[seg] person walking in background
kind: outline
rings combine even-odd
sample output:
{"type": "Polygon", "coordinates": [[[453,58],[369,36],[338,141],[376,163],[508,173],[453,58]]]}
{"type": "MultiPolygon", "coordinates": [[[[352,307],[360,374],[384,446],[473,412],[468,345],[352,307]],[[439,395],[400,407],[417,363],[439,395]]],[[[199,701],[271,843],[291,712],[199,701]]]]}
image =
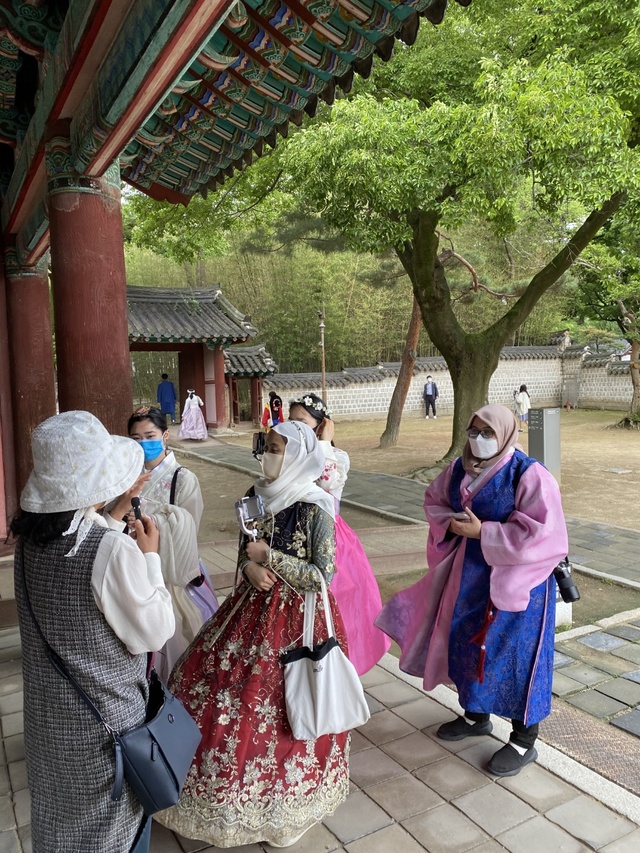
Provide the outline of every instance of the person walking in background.
{"type": "Polygon", "coordinates": [[[126,778],[120,801],[110,799],[117,767],[112,737],[91,714],[73,686],[55,669],[47,655],[39,630],[110,725],[119,732],[144,724],[148,696],[147,653],[159,649],[175,630],[170,594],[164,586],[158,554],[158,533],[148,516],[135,522],[136,540],[108,529],[101,512],[105,502],[124,494],[128,502],[138,494],[143,451],[132,439],[112,436],[90,412],[68,411],[43,421],[32,433],[33,470],[20,498],[21,511],[10,525],[18,539],[15,557],[15,586],[23,653],[24,697],[24,733],[27,775],[31,799],[31,839],[34,853],[123,853],[148,851],[151,825],[126,778]]]}
{"type": "Polygon", "coordinates": [[[425,415],[425,419],[429,419],[430,409],[432,412],[434,420],[437,418],[436,411],[436,402],[439,396],[438,388],[431,375],[428,375],[423,391],[423,397],[426,410],[425,415]]]}
{"type": "Polygon", "coordinates": [[[167,374],[163,373],[161,377],[162,381],[159,384],[157,390],[157,401],[162,414],[171,419],[171,423],[175,424],[175,414],[176,404],[178,397],[175,386],[168,378],[167,374]]]}
{"type": "Polygon", "coordinates": [[[208,432],[206,423],[200,408],[204,406],[203,400],[196,394],[194,389],[188,389],[187,396],[182,414],[180,427],[178,431],[178,437],[182,439],[203,440],[208,437],[208,432]]]}
{"type": "MultiPolygon", "coordinates": [[[[184,702],[204,735],[177,806],[156,815],[157,821],[185,836],[224,848],[264,842],[274,847],[288,847],[345,801],[349,792],[348,760],[349,732],[321,736],[314,740],[295,740],[287,717],[281,654],[299,643],[305,623],[304,592],[320,590],[319,571],[329,583],[334,572],[334,500],[316,485],[326,462],[313,431],[303,423],[286,422],[276,426],[268,433],[262,463],[263,475],[249,492],[262,498],[268,515],[256,524],[259,540],[241,539],[237,566],[244,579],[205,627],[175,667],[170,682],[171,690],[184,702]]],[[[328,637],[323,608],[317,607],[314,619],[314,640],[320,643],[328,637]]],[[[345,631],[331,592],[328,596],[337,639],[342,647],[345,631]]]]}
{"type": "Polygon", "coordinates": [[[522,384],[515,396],[516,415],[517,415],[519,422],[519,432],[523,432],[524,425],[528,423],[528,413],[531,407],[530,397],[528,393],[526,385],[522,384]]]}
{"type": "Polygon", "coordinates": [[[263,427],[267,432],[273,427],[284,421],[283,405],[282,400],[275,391],[269,391],[269,401],[265,405],[261,421],[263,427]]]}
{"type": "Polygon", "coordinates": [[[558,485],[547,469],[516,446],[517,422],[512,412],[500,405],[480,407],[469,420],[464,454],[444,470],[426,489],[424,507],[429,526],[427,549],[428,574],[414,586],[397,594],[386,604],[376,623],[401,646],[400,669],[421,677],[427,692],[439,684],[455,684],[464,715],[439,727],[437,737],[451,742],[491,733],[490,713],[512,719],[511,739],[488,760],[487,769],[495,776],[512,776],[537,758],[538,723],[550,713],[553,670],[556,586],[552,571],[567,554],[568,538],[558,485]]]}
{"type": "Polygon", "coordinates": [[[333,497],[335,502],[336,552],[336,571],[330,588],[336,599],[345,627],[348,643],[348,656],[360,676],[370,670],[389,649],[390,642],[381,630],[373,624],[382,606],[379,588],[372,568],[357,534],[345,522],[340,515],[340,501],[347,479],[350,463],[348,453],[332,445],[335,427],[324,401],[314,393],[307,393],[298,400],[291,401],[289,405],[289,420],[305,423],[315,432],[325,458],[325,469],[317,483],[333,497]]]}

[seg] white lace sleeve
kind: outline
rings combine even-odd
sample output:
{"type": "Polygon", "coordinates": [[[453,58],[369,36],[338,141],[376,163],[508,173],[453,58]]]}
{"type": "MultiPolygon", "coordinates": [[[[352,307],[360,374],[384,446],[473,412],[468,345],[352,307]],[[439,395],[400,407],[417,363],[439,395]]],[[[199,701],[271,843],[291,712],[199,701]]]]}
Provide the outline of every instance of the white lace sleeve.
{"type": "Polygon", "coordinates": [[[319,443],[325,455],[325,467],[323,473],[318,481],[318,485],[333,496],[338,501],[341,499],[342,493],[347,480],[350,463],[349,457],[346,452],[332,446],[330,441],[325,441],[321,440],[319,443]]]}

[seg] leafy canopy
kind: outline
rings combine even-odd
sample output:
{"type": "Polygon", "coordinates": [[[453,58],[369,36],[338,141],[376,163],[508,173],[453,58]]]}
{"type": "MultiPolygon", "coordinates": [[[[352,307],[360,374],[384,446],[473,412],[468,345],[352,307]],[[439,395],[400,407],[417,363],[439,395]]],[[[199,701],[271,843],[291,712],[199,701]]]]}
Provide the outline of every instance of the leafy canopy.
{"type": "Polygon", "coordinates": [[[589,209],[600,206],[614,191],[638,187],[638,156],[628,145],[630,122],[612,94],[593,92],[583,71],[570,65],[562,55],[556,54],[538,68],[521,59],[506,65],[499,59],[482,59],[471,102],[448,103],[438,100],[427,106],[416,97],[397,99],[366,92],[335,104],[328,122],[307,128],[290,140],[283,158],[284,167],[291,175],[304,202],[342,232],[352,246],[374,252],[411,240],[414,210],[436,211],[445,227],[459,225],[471,217],[482,217],[493,223],[500,234],[515,230],[519,188],[526,179],[531,182],[536,206],[546,214],[555,214],[569,198],[589,209]]]}

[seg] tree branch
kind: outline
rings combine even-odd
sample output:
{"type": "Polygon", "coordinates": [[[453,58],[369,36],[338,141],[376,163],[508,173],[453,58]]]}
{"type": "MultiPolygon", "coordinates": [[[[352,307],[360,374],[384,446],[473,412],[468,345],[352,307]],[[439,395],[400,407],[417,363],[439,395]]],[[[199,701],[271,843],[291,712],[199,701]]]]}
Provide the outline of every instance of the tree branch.
{"type": "Polygon", "coordinates": [[[568,242],[543,269],[536,274],[518,300],[500,320],[490,328],[492,334],[498,333],[506,340],[526,319],[541,297],[569,268],[602,227],[614,214],[622,204],[626,197],[625,193],[621,191],[614,194],[597,210],[593,211],[568,242]]]}

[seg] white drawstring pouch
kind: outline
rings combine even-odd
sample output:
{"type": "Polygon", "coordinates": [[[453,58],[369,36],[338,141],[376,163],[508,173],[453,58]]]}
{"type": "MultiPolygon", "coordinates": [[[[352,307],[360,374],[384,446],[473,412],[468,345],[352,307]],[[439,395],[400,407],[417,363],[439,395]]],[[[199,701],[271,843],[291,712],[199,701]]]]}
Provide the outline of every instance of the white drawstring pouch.
{"type": "Polygon", "coordinates": [[[286,711],[294,738],[298,740],[313,740],[326,734],[338,734],[363,725],[371,717],[361,683],[354,667],[342,650],[335,636],[325,580],[319,571],[328,638],[325,642],[314,646],[313,633],[317,593],[307,591],[305,598],[303,645],[282,655],[284,674],[286,711]]]}

